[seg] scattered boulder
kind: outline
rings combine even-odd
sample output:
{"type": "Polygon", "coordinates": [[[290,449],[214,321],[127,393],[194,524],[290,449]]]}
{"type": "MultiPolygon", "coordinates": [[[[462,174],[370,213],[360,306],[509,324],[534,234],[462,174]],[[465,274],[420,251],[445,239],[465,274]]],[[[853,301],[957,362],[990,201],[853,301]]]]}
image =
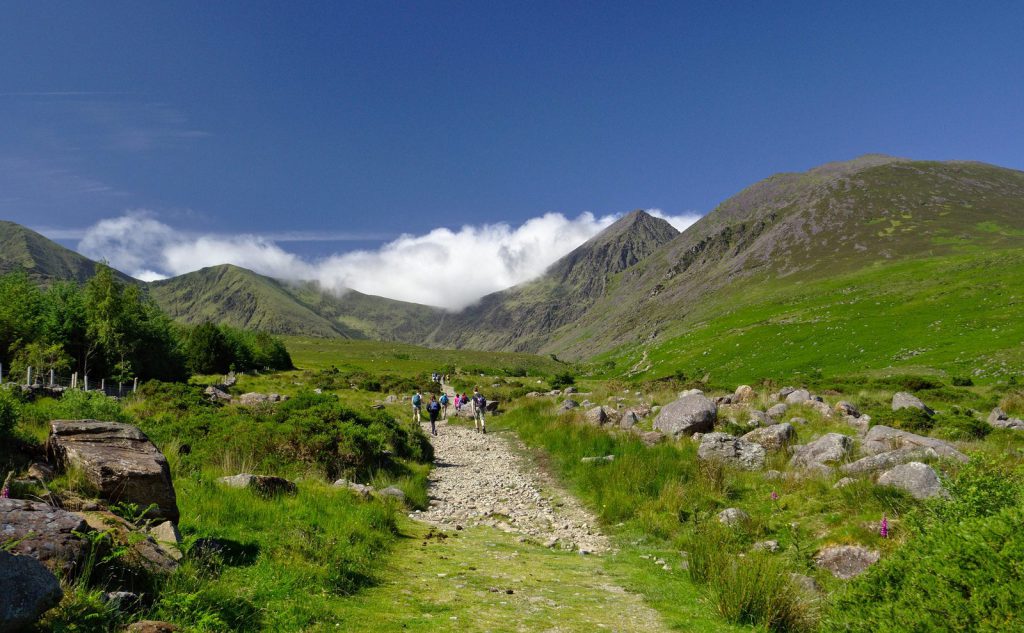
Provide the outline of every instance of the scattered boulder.
{"type": "Polygon", "coordinates": [[[857,417],[849,416],[844,416],[843,419],[845,423],[856,429],[859,435],[865,435],[870,428],[871,418],[869,415],[864,414],[857,417]]]}
{"type": "Polygon", "coordinates": [[[361,484],[342,478],[335,481],[332,485],[338,487],[344,487],[360,496],[364,498],[369,498],[374,491],[372,486],[361,484]]]}
{"type": "Polygon", "coordinates": [[[895,411],[906,408],[911,408],[923,411],[929,416],[934,415],[934,411],[923,403],[918,397],[906,392],[898,392],[893,395],[891,409],[895,411]]]}
{"type": "Polygon", "coordinates": [[[784,387],[780,389],[777,395],[778,398],[784,400],[792,393],[797,390],[793,387],[784,387]]]}
{"type": "Polygon", "coordinates": [[[572,399],[565,399],[560,406],[560,410],[568,411],[576,408],[580,406],[579,403],[572,399]]]}
{"type": "Polygon", "coordinates": [[[833,409],[827,403],[817,400],[812,399],[803,403],[806,405],[824,418],[831,418],[833,415],[833,409]]]}
{"type": "Polygon", "coordinates": [[[144,571],[146,574],[169,575],[178,567],[178,560],[162,547],[150,536],[144,536],[136,530],[135,526],[124,519],[107,511],[84,512],[85,522],[92,528],[98,531],[112,531],[113,542],[127,546],[126,553],[121,557],[121,562],[132,568],[144,571]]]}
{"type": "Polygon", "coordinates": [[[563,394],[568,395],[574,394],[578,392],[578,389],[572,386],[566,388],[563,392],[563,394]]]}
{"type": "Polygon", "coordinates": [[[144,620],[129,625],[126,630],[127,633],[174,633],[180,630],[177,626],[167,622],[151,620],[144,620]]]}
{"type": "Polygon", "coordinates": [[[790,405],[795,405],[805,403],[811,400],[811,394],[805,389],[795,389],[785,396],[785,402],[790,405]]]}
{"type": "Polygon", "coordinates": [[[44,503],[25,500],[0,498],[0,543],[15,543],[8,551],[12,554],[34,558],[54,572],[60,572],[62,576],[71,577],[87,554],[86,543],[74,532],[83,533],[90,531],[82,516],[56,508],[44,503]]]}
{"type": "Polygon", "coordinates": [[[712,430],[717,417],[717,407],[714,402],[699,393],[684,395],[675,401],[663,407],[659,412],[653,424],[654,428],[674,437],[689,436],[697,432],[708,432],[712,430]]]}
{"type": "Polygon", "coordinates": [[[619,422],[619,428],[630,429],[640,422],[640,418],[634,410],[628,410],[623,413],[619,422]]]}
{"type": "Polygon", "coordinates": [[[177,527],[172,521],[165,521],[148,529],[149,536],[174,560],[180,561],[183,556],[180,548],[182,540],[177,527]]]}
{"type": "Polygon", "coordinates": [[[841,416],[851,416],[855,418],[860,417],[860,413],[854,405],[846,401],[838,401],[834,407],[834,411],[841,416]]]}
{"type": "Polygon", "coordinates": [[[829,433],[805,445],[795,447],[790,463],[791,467],[798,468],[823,470],[819,467],[845,459],[852,449],[853,441],[850,437],[837,433],[829,433]]]}
{"type": "Polygon", "coordinates": [[[231,395],[214,386],[210,385],[204,391],[204,393],[210,401],[217,402],[230,403],[233,399],[231,395]]]}
{"type": "Polygon", "coordinates": [[[928,458],[937,458],[938,454],[932,448],[905,447],[894,450],[867,456],[853,462],[843,465],[839,468],[843,473],[856,475],[885,470],[901,464],[928,458]]]}
{"type": "Polygon", "coordinates": [[[401,489],[391,486],[386,488],[382,489],[378,492],[381,496],[393,498],[400,502],[404,503],[406,499],[405,493],[401,489]]]}
{"type": "Polygon", "coordinates": [[[754,400],[756,396],[754,389],[748,385],[739,385],[736,389],[733,395],[733,402],[744,403],[748,403],[754,400]]]}
{"type": "Polygon", "coordinates": [[[766,411],[766,415],[773,420],[776,421],[780,420],[786,413],[788,410],[788,405],[783,403],[779,403],[772,406],[766,411]]]}
{"type": "Polygon", "coordinates": [[[826,547],[819,551],[814,561],[818,566],[827,570],[836,577],[844,580],[852,578],[862,573],[871,565],[877,562],[880,558],[880,554],[876,551],[870,550],[862,546],[854,545],[844,545],[826,547]]]}
{"type": "Polygon", "coordinates": [[[636,433],[644,444],[646,446],[650,447],[659,443],[665,439],[665,435],[658,431],[644,431],[634,426],[630,431],[636,433]]]}
{"type": "Polygon", "coordinates": [[[587,423],[596,426],[600,426],[608,422],[609,418],[607,410],[601,406],[596,406],[586,411],[584,416],[587,423]]]}
{"type": "Polygon", "coordinates": [[[764,467],[766,452],[764,447],[755,443],[723,433],[713,432],[704,434],[701,438],[698,454],[699,459],[707,461],[718,461],[747,470],[758,470],[764,467]]]}
{"type": "Polygon", "coordinates": [[[266,394],[254,392],[251,392],[240,395],[237,400],[240,405],[250,406],[265,403],[273,403],[282,401],[284,399],[278,394],[274,393],[266,394]]]}
{"type": "Polygon", "coordinates": [[[41,615],[58,604],[64,595],[59,582],[52,572],[39,561],[30,556],[19,556],[0,550],[0,627],[0,631],[19,631],[27,629],[38,620],[41,615]]]}
{"type": "Polygon", "coordinates": [[[234,488],[248,488],[259,494],[266,496],[271,496],[279,494],[297,494],[297,487],[295,483],[283,478],[275,476],[256,475],[244,473],[231,476],[221,477],[217,481],[222,484],[234,488]]]}
{"type": "Polygon", "coordinates": [[[1024,420],[1010,417],[999,407],[995,407],[988,417],[987,421],[992,427],[1015,430],[1024,430],[1024,420]]]}
{"type": "Polygon", "coordinates": [[[777,540],[766,540],[764,541],[756,542],[751,547],[751,551],[764,551],[772,553],[779,552],[780,546],[777,540]]]}
{"type": "Polygon", "coordinates": [[[861,452],[867,455],[873,455],[905,447],[916,448],[932,448],[940,457],[955,459],[962,462],[968,462],[968,457],[946,442],[933,438],[918,435],[905,431],[881,425],[875,425],[868,431],[861,444],[861,452]]]}
{"type": "Polygon", "coordinates": [[[485,411],[492,414],[497,414],[499,410],[499,401],[495,400],[488,400],[485,407],[485,411]]]}
{"type": "Polygon", "coordinates": [[[748,410],[748,426],[754,426],[754,427],[771,425],[773,422],[766,413],[755,409],[748,410]]]}
{"type": "Polygon", "coordinates": [[[833,485],[833,489],[837,489],[842,488],[855,483],[857,481],[850,477],[844,477],[839,480],[833,485]]]}
{"type": "Polygon", "coordinates": [[[47,464],[40,462],[34,462],[29,465],[27,472],[28,476],[42,482],[49,482],[55,475],[54,470],[47,464]]]}
{"type": "Polygon", "coordinates": [[[53,460],[64,468],[77,466],[99,491],[102,498],[111,502],[134,502],[143,508],[156,504],[149,516],[175,521],[180,517],[168,463],[165,457],[140,429],[129,424],[91,420],[55,420],[50,423],[50,435],[46,444],[46,450],[53,460]]]}
{"type": "Polygon", "coordinates": [[[747,523],[751,518],[749,514],[738,508],[728,508],[718,513],[717,518],[718,521],[723,524],[731,527],[738,526],[747,523]]]}
{"type": "Polygon", "coordinates": [[[769,451],[781,450],[787,446],[795,437],[795,431],[792,425],[788,423],[782,423],[756,429],[742,436],[743,440],[760,445],[769,451]]]}
{"type": "Polygon", "coordinates": [[[894,467],[878,477],[877,484],[887,486],[894,486],[904,490],[916,499],[924,499],[936,496],[944,496],[948,494],[942,486],[933,468],[921,462],[911,462],[894,467]]]}

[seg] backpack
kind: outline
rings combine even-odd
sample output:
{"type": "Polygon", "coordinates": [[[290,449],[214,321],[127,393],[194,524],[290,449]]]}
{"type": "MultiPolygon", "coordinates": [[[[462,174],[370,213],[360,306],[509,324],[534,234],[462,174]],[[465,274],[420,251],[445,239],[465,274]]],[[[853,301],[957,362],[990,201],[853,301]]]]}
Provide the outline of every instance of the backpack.
{"type": "Polygon", "coordinates": [[[420,394],[416,393],[412,398],[412,404],[415,406],[419,406],[421,403],[421,398],[420,394]]]}
{"type": "Polygon", "coordinates": [[[443,405],[447,405],[449,402],[448,396],[444,393],[440,398],[440,403],[443,405]]]}
{"type": "Polygon", "coordinates": [[[485,408],[486,404],[486,400],[482,394],[478,394],[473,397],[473,402],[475,407],[481,409],[485,408]]]}
{"type": "Polygon", "coordinates": [[[427,410],[431,412],[436,412],[440,410],[440,404],[436,401],[431,401],[427,406],[427,410]]]}

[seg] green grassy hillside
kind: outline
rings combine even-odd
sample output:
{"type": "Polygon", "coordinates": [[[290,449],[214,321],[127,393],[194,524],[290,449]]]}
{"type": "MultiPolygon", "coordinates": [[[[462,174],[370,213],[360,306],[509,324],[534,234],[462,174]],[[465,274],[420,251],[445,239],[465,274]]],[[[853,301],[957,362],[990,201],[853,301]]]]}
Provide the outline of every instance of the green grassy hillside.
{"type": "MultiPolygon", "coordinates": [[[[18,224],[0,220],[0,275],[16,271],[23,270],[36,282],[44,285],[54,281],[69,280],[83,282],[94,275],[96,262],[58,244],[40,234],[18,224]]],[[[132,280],[127,275],[117,272],[122,281],[132,280]]]]}

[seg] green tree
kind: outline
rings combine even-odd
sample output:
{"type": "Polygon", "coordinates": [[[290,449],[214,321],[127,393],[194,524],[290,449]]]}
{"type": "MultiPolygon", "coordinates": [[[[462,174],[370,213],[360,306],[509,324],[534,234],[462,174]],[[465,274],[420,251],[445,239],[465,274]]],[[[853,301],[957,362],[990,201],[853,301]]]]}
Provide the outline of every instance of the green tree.
{"type": "Polygon", "coordinates": [[[190,371],[203,374],[222,373],[228,371],[234,359],[231,348],[225,336],[217,326],[208,322],[195,327],[189,335],[185,350],[186,362],[190,371]]]}
{"type": "Polygon", "coordinates": [[[85,309],[83,293],[79,285],[71,281],[55,282],[45,291],[42,336],[48,343],[61,343],[65,351],[74,361],[76,371],[84,371],[85,354],[88,346],[85,309]]]}
{"type": "Polygon", "coordinates": [[[42,294],[23,271],[19,271],[0,277],[0,362],[8,367],[20,348],[37,338],[39,334],[43,304],[42,294]]]}

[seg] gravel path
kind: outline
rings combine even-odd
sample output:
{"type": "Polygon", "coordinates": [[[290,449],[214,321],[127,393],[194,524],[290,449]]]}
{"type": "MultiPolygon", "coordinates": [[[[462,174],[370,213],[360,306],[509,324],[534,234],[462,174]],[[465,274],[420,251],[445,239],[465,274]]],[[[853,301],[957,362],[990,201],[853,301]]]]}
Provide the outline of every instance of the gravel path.
{"type": "MultiPolygon", "coordinates": [[[[522,456],[524,451],[515,449],[504,435],[486,434],[442,420],[437,424],[438,436],[432,438],[435,454],[435,464],[430,476],[431,505],[428,510],[414,514],[414,518],[445,528],[485,525],[520,534],[546,546],[596,553],[609,551],[609,541],[596,530],[596,519],[573,497],[558,487],[556,483],[522,456]]],[[[429,422],[423,425],[429,435],[429,422]]]]}

